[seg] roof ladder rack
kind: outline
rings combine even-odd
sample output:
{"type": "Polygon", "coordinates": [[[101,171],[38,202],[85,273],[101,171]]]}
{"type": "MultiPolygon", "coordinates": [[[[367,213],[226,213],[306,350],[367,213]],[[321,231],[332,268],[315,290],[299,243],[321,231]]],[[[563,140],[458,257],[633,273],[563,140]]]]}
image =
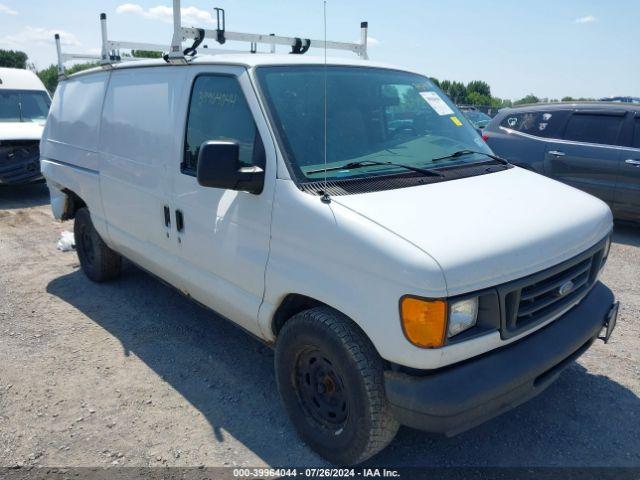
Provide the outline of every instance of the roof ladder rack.
{"type": "Polygon", "coordinates": [[[59,77],[66,77],[64,63],[75,60],[94,60],[99,61],[102,57],[99,55],[92,54],[70,53],[62,53],[61,46],[60,35],[56,33],[54,37],[57,52],[58,66],[58,73],[59,77]]]}
{"type": "Polygon", "coordinates": [[[201,54],[242,53],[258,53],[257,45],[261,44],[270,46],[269,53],[275,53],[277,44],[289,47],[292,54],[305,54],[311,47],[350,51],[364,59],[368,59],[367,47],[368,39],[368,22],[362,22],[360,42],[356,43],[316,40],[307,38],[278,36],[274,34],[256,34],[235,32],[226,30],[225,11],[220,8],[215,8],[217,28],[215,30],[182,26],[181,9],[181,0],[173,0],[173,35],[170,45],[140,42],[116,41],[108,38],[106,13],[100,13],[101,39],[101,54],[62,53],[60,37],[57,33],[55,39],[58,61],[58,75],[65,77],[65,62],[76,60],[96,60],[105,69],[111,68],[114,63],[125,61],[143,60],[146,58],[129,56],[121,57],[120,50],[144,50],[165,53],[164,58],[168,63],[185,64],[197,53],[197,49],[205,39],[210,38],[222,46],[227,41],[244,42],[249,44],[249,50],[212,49],[205,46],[200,50],[201,54]],[[183,49],[183,42],[193,42],[190,47],[183,49]]]}
{"type": "Polygon", "coordinates": [[[181,20],[181,0],[173,0],[173,22],[174,28],[170,51],[168,55],[168,61],[175,63],[182,63],[186,61],[182,46],[182,42],[193,39],[200,42],[206,38],[213,39],[222,45],[228,40],[242,42],[249,42],[252,46],[252,50],[259,44],[271,45],[271,53],[275,52],[275,45],[282,45],[291,47],[291,54],[304,54],[310,47],[325,48],[335,50],[344,50],[353,52],[363,59],[368,59],[367,47],[368,39],[368,22],[361,22],[361,35],[360,42],[354,43],[318,40],[314,40],[307,38],[277,36],[273,34],[267,35],[235,32],[226,30],[224,9],[215,8],[217,28],[214,30],[210,29],[188,28],[182,27],[181,20]]]}

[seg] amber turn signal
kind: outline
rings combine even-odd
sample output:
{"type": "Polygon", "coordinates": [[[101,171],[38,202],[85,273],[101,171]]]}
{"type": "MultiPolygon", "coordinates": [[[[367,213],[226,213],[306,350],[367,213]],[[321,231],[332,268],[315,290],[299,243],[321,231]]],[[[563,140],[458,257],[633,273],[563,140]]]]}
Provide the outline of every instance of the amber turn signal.
{"type": "Polygon", "coordinates": [[[441,347],[444,343],[446,333],[447,319],[447,302],[440,300],[428,300],[412,297],[404,297],[401,301],[400,309],[403,332],[408,340],[413,344],[422,348],[432,348],[441,347]]]}

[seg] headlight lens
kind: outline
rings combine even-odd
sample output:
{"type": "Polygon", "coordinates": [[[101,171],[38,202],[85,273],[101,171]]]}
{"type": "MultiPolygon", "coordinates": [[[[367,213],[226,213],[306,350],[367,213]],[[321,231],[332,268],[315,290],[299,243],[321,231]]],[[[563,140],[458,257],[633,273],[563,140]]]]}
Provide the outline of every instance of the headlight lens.
{"type": "Polygon", "coordinates": [[[407,339],[413,344],[422,348],[434,348],[441,347],[444,343],[446,330],[447,312],[447,303],[442,300],[430,300],[406,296],[401,301],[401,320],[404,333],[407,339]]]}
{"type": "Polygon", "coordinates": [[[461,300],[450,304],[448,331],[447,336],[450,338],[474,326],[477,322],[478,308],[479,302],[477,297],[461,300]]]}

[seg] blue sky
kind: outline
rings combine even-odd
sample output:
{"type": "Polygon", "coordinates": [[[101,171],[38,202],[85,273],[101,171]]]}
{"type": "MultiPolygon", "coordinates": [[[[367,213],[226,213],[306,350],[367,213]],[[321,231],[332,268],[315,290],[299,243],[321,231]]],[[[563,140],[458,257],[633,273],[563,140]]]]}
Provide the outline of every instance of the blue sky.
{"type": "MultiPolygon", "coordinates": [[[[529,1],[485,0],[481,2],[468,0],[349,1],[328,0],[328,38],[353,42],[359,38],[359,21],[368,19],[373,43],[369,51],[372,59],[413,68],[430,76],[467,82],[476,78],[490,83],[494,95],[514,99],[532,92],[540,97],[558,98],[564,95],[594,97],[617,95],[640,96],[640,64],[638,52],[640,0],[543,0],[529,1]]],[[[105,11],[109,19],[109,36],[114,39],[169,43],[171,28],[161,7],[171,7],[171,0],[46,0],[0,0],[0,48],[24,49],[39,69],[55,62],[55,51],[52,41],[53,32],[62,32],[66,50],[72,52],[98,51],[99,46],[98,13],[105,11]]],[[[183,24],[194,18],[206,19],[215,5],[227,10],[227,30],[322,38],[322,0],[183,0],[183,7],[192,7],[183,24]]]]}

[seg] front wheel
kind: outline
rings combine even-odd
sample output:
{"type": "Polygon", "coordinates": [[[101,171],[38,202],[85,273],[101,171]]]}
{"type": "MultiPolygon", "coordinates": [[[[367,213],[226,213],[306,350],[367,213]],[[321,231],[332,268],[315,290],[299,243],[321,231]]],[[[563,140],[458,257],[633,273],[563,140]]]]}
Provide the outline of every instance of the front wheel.
{"type": "Polygon", "coordinates": [[[398,429],[398,424],[391,414],[384,390],[382,361],[370,342],[352,321],[343,315],[327,307],[318,307],[299,313],[286,322],[278,337],[275,355],[275,364],[278,387],[287,411],[300,437],[316,452],[333,463],[351,465],[360,463],[379,452],[391,442],[398,429]]]}

